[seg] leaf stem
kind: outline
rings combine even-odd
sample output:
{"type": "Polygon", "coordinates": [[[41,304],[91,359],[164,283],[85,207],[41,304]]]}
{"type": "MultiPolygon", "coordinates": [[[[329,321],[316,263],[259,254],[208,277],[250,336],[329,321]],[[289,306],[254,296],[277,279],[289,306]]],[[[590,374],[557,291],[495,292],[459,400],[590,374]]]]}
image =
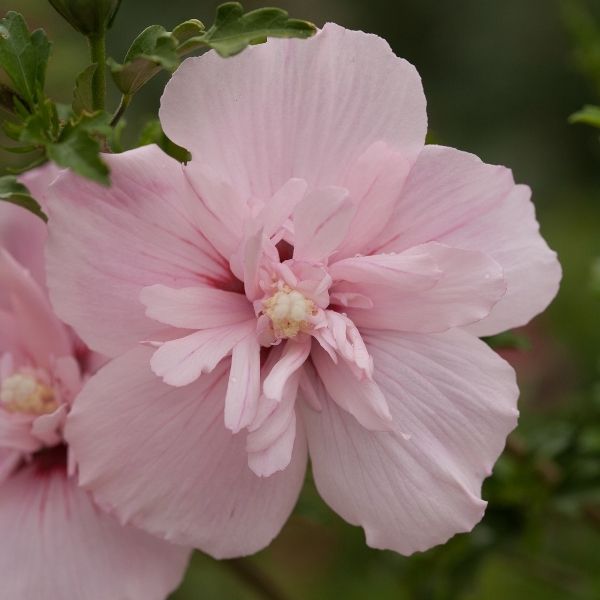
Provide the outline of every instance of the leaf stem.
{"type": "Polygon", "coordinates": [[[92,98],[94,110],[105,110],[106,86],[106,31],[102,30],[96,34],[91,35],[88,39],[90,48],[91,61],[98,65],[93,77],[92,84],[92,98]]]}
{"type": "Polygon", "coordinates": [[[266,600],[286,600],[285,596],[262,571],[257,568],[253,563],[246,559],[229,559],[221,562],[227,566],[243,581],[255,590],[260,596],[266,600]]]}
{"type": "Polygon", "coordinates": [[[120,101],[119,105],[111,120],[110,124],[112,127],[116,126],[124,114],[130,103],[134,95],[128,94],[123,94],[120,101]]]}

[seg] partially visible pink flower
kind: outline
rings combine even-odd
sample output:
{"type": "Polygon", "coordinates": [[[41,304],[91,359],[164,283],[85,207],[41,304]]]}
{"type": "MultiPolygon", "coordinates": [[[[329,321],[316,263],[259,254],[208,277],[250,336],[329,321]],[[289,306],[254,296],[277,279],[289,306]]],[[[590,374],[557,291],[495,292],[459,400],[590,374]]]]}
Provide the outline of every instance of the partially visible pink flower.
{"type": "Polygon", "coordinates": [[[66,174],[53,185],[49,266],[51,294],[58,313],[95,349],[117,358],[90,380],[80,396],[67,426],[67,437],[77,452],[81,483],[125,519],[170,540],[195,545],[219,558],[251,553],[269,544],[290,513],[303,483],[308,453],[317,487],[325,500],[350,523],[363,525],[369,545],[409,553],[443,542],[457,532],[470,530],[485,512],[480,490],[517,419],[517,389],[512,368],[477,338],[525,323],[544,308],[556,293],[561,271],[555,256],[539,235],[528,187],[515,185],[510,171],[450,148],[424,145],[426,124],[425,101],[418,73],[377,37],[329,25],[309,42],[273,40],[225,62],[213,54],[186,61],[167,86],[160,113],[166,134],[192,152],[193,160],[184,168],[152,146],[106,158],[111,167],[113,186],[109,190],[66,174]]]}
{"type": "MultiPolygon", "coordinates": [[[[0,203],[0,535],[2,542],[0,553],[0,576],[2,580],[2,596],[14,600],[109,600],[162,600],[179,582],[185,569],[189,551],[157,539],[144,532],[120,524],[101,510],[68,472],[69,452],[63,438],[63,428],[69,412],[83,384],[104,360],[90,351],[54,314],[47,298],[43,262],[43,248],[47,233],[44,222],[19,207],[0,203]]],[[[48,165],[22,177],[37,198],[44,200],[47,188],[58,173],[54,166],[48,165]]]]}

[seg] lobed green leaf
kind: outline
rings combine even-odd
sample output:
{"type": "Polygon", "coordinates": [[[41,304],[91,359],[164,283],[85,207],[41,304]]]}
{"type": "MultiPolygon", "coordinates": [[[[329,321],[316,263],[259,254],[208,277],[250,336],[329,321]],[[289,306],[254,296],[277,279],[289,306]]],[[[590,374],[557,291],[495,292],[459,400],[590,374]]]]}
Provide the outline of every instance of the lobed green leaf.
{"type": "Polygon", "coordinates": [[[248,45],[262,43],[269,37],[292,38],[308,38],[316,33],[316,27],[312,23],[297,19],[291,19],[286,11],[278,8],[262,8],[245,13],[241,4],[237,2],[228,2],[218,7],[214,25],[201,37],[197,41],[214,49],[223,57],[233,56],[244,50],[248,45]]]}
{"type": "Polygon", "coordinates": [[[18,181],[14,175],[7,175],[0,178],[0,200],[12,203],[28,210],[45,221],[47,221],[47,217],[39,204],[31,195],[26,187],[18,181]]]}
{"type": "Polygon", "coordinates": [[[162,69],[173,70],[179,65],[179,58],[176,50],[177,44],[176,39],[160,25],[153,25],[144,30],[134,41],[126,55],[122,65],[111,59],[107,60],[114,80],[119,89],[123,94],[130,95],[136,92],[150,79],[162,69]]]}
{"type": "Polygon", "coordinates": [[[10,11],[0,22],[0,67],[5,71],[13,86],[15,91],[29,107],[32,107],[42,98],[47,64],[51,46],[44,32],[40,30],[30,33],[22,16],[15,12],[10,11]]]}
{"type": "Polygon", "coordinates": [[[48,158],[61,167],[67,168],[84,177],[106,186],[110,184],[108,166],[101,160],[101,146],[98,136],[109,137],[114,133],[110,125],[110,116],[102,111],[94,114],[85,114],[79,120],[67,122],[58,141],[47,145],[46,150],[48,158]]]}
{"type": "Polygon", "coordinates": [[[84,69],[77,77],[75,87],[73,94],[73,101],[72,108],[74,113],[78,115],[84,112],[90,113],[93,112],[93,97],[92,84],[94,75],[98,67],[97,63],[93,63],[84,69]]]}

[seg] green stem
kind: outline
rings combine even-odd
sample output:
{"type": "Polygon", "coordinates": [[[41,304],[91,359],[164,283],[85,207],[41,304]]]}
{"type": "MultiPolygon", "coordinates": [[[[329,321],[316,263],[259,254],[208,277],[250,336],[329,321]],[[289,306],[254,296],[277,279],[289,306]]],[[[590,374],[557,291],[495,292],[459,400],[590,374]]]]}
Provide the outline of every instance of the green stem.
{"type": "Polygon", "coordinates": [[[88,38],[90,48],[91,60],[98,65],[93,78],[92,85],[92,97],[94,110],[104,110],[106,98],[106,32],[103,30],[98,33],[93,35],[88,38]]]}
{"type": "Polygon", "coordinates": [[[122,95],[120,103],[118,107],[111,120],[110,124],[112,127],[116,126],[122,117],[125,112],[131,101],[133,96],[128,94],[122,95]]]}

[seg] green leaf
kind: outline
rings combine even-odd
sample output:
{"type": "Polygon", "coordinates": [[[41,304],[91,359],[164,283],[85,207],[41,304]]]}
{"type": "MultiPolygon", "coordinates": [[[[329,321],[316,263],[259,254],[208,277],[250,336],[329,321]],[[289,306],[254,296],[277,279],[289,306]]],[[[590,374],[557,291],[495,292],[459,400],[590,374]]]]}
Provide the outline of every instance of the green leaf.
{"type": "Polygon", "coordinates": [[[93,112],[93,102],[92,81],[95,73],[98,67],[97,63],[94,63],[85,68],[77,77],[73,97],[73,110],[76,115],[86,112],[90,113],[93,112]]]}
{"type": "Polygon", "coordinates": [[[59,134],[60,128],[60,122],[56,106],[52,101],[48,99],[37,105],[34,113],[26,118],[20,129],[19,141],[27,145],[42,146],[50,142],[55,141],[59,134]]]}
{"type": "Polygon", "coordinates": [[[529,351],[531,348],[531,341],[526,335],[513,332],[514,331],[508,331],[503,333],[488,337],[481,338],[492,348],[498,350],[506,350],[511,349],[525,351],[529,351]]]}
{"type": "Polygon", "coordinates": [[[182,163],[186,163],[190,161],[192,157],[190,152],[184,148],[179,146],[170,140],[163,131],[159,120],[155,119],[148,122],[143,129],[137,144],[139,146],[154,144],[158,145],[165,153],[182,163]]]}
{"type": "Polygon", "coordinates": [[[28,189],[18,181],[16,177],[12,175],[0,177],[0,200],[12,203],[22,207],[28,210],[47,222],[47,217],[36,200],[31,196],[28,189]]]}
{"type": "Polygon", "coordinates": [[[109,58],[108,62],[115,82],[124,95],[131,96],[162,69],[173,71],[177,67],[182,56],[199,48],[213,48],[223,57],[231,56],[240,52],[251,44],[263,43],[269,37],[285,37],[308,38],[316,32],[316,27],[309,22],[296,19],[290,19],[286,11],[274,8],[264,8],[245,13],[241,4],[237,2],[230,2],[220,6],[217,10],[215,24],[207,31],[201,21],[193,19],[182,23],[169,32],[159,25],[150,26],[138,36],[129,50],[122,65],[109,58]]]}
{"type": "Polygon", "coordinates": [[[31,108],[42,98],[47,64],[50,52],[50,44],[44,32],[40,29],[30,34],[24,19],[20,14],[10,11],[0,22],[0,64],[13,84],[15,90],[31,108]]]}
{"type": "Polygon", "coordinates": [[[228,2],[218,7],[215,23],[205,34],[195,40],[216,50],[221,56],[226,57],[232,56],[242,51],[249,45],[263,42],[269,37],[292,38],[308,38],[315,34],[317,28],[312,23],[296,19],[290,19],[286,11],[276,8],[263,8],[251,11],[245,14],[241,4],[237,2],[228,2]]]}
{"type": "Polygon", "coordinates": [[[134,94],[150,79],[162,69],[173,70],[179,65],[179,59],[176,49],[177,44],[175,38],[160,25],[153,25],[144,30],[134,41],[126,55],[122,65],[111,59],[108,62],[114,80],[121,93],[128,95],[134,94]]]}
{"type": "Polygon", "coordinates": [[[195,18],[182,23],[174,28],[171,34],[175,39],[177,44],[177,51],[180,55],[188,52],[185,48],[187,42],[194,38],[202,35],[205,31],[205,27],[203,23],[195,18]]]}
{"type": "Polygon", "coordinates": [[[590,105],[586,105],[579,111],[573,114],[569,118],[569,123],[581,123],[589,125],[600,128],[600,107],[590,105]]]}
{"type": "Polygon", "coordinates": [[[100,143],[96,136],[108,136],[113,133],[109,123],[111,117],[106,113],[100,112],[90,115],[84,115],[80,120],[68,123],[62,132],[58,142],[47,145],[46,149],[48,158],[60,166],[67,168],[82,176],[107,186],[110,184],[108,167],[102,160],[100,155],[101,147],[100,143]]]}

